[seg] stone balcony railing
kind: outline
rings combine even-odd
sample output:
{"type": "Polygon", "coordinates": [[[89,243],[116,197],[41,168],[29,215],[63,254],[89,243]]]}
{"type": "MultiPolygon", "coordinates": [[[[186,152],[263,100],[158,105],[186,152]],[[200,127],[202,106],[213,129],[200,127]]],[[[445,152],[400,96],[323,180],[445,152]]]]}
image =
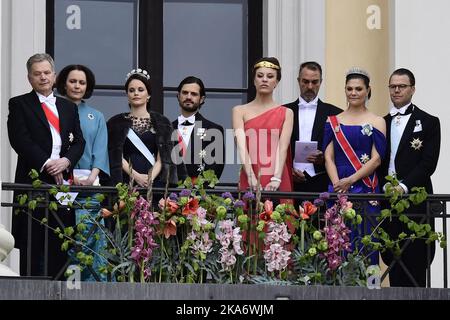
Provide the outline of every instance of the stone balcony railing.
{"type": "Polygon", "coordinates": [[[14,239],[12,235],[6,230],[2,224],[0,224],[0,276],[5,276],[9,277],[18,276],[18,275],[5,265],[1,262],[6,259],[8,255],[14,247],[14,239]]]}

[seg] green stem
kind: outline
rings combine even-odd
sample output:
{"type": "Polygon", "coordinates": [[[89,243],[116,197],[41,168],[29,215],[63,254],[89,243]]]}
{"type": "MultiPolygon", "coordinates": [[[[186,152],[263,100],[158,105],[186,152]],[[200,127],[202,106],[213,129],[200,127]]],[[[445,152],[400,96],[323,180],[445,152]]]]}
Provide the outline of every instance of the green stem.
{"type": "MultiPolygon", "coordinates": [[[[131,250],[131,249],[133,245],[133,231],[134,227],[133,220],[129,214],[128,223],[128,248],[130,252],[131,250]]],[[[134,281],[134,273],[132,269],[132,267],[129,272],[129,280],[132,284],[134,281]]]]}
{"type": "Polygon", "coordinates": [[[162,279],[162,269],[163,261],[164,245],[164,240],[162,236],[160,237],[161,247],[160,253],[161,251],[160,258],[160,262],[159,279],[159,283],[161,283],[162,279]]]}
{"type": "Polygon", "coordinates": [[[302,220],[301,225],[301,244],[300,242],[301,247],[301,251],[304,255],[305,254],[304,249],[305,249],[304,246],[305,239],[303,238],[305,238],[304,233],[304,228],[305,224],[304,220],[302,220]]]}
{"type": "Polygon", "coordinates": [[[141,268],[140,277],[140,281],[141,283],[145,283],[145,278],[144,271],[145,265],[143,260],[141,263],[140,270],[141,268]]]}

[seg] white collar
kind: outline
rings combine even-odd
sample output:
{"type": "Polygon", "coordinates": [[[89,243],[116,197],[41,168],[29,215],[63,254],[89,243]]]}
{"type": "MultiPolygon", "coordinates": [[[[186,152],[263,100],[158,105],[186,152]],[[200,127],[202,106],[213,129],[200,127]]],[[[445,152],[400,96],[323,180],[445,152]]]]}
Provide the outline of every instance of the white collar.
{"type": "Polygon", "coordinates": [[[391,116],[395,116],[398,112],[399,113],[403,115],[404,115],[406,111],[408,108],[412,103],[410,103],[400,108],[396,108],[396,107],[392,105],[389,112],[391,116]]]}
{"type": "Polygon", "coordinates": [[[37,97],[38,95],[39,100],[41,103],[45,102],[49,102],[53,104],[53,106],[56,102],[56,98],[53,93],[53,91],[49,96],[45,97],[45,96],[41,94],[36,91],[37,97]]]}
{"type": "Polygon", "coordinates": [[[300,95],[299,99],[299,103],[298,106],[301,107],[317,107],[318,103],[318,96],[314,97],[316,98],[309,102],[306,102],[300,95]]]}
{"type": "Polygon", "coordinates": [[[197,114],[194,114],[192,115],[187,118],[182,115],[178,116],[178,124],[181,124],[187,120],[188,121],[191,123],[195,123],[195,115],[197,114]]]}

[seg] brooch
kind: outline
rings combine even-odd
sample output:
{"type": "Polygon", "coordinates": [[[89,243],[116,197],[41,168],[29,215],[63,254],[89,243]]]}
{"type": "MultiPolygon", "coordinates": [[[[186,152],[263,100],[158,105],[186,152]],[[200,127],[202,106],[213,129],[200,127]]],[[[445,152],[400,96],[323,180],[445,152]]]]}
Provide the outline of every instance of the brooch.
{"type": "Polygon", "coordinates": [[[72,143],[74,139],[74,136],[72,132],[70,132],[69,135],[69,142],[72,143]]]}
{"type": "Polygon", "coordinates": [[[206,134],[206,129],[204,128],[198,128],[197,131],[197,136],[199,136],[202,141],[205,138],[206,134]]]}
{"type": "Polygon", "coordinates": [[[340,129],[339,125],[335,127],[334,130],[337,134],[340,130],[340,129]]]}
{"type": "Polygon", "coordinates": [[[363,164],[367,163],[370,159],[369,154],[368,156],[365,152],[362,156],[361,154],[360,160],[362,164],[363,164]]]}
{"type": "Polygon", "coordinates": [[[201,150],[199,153],[199,157],[202,158],[202,159],[206,157],[206,150],[201,150]]]}
{"type": "Polygon", "coordinates": [[[94,116],[92,113],[90,113],[87,115],[88,119],[93,120],[94,120],[95,117],[94,116]]]}
{"type": "Polygon", "coordinates": [[[364,135],[371,136],[372,134],[373,128],[371,124],[363,124],[362,127],[361,133],[364,135]]]}
{"type": "Polygon", "coordinates": [[[423,146],[423,141],[422,141],[418,138],[413,139],[410,143],[411,143],[411,147],[415,150],[417,151],[421,149],[423,146]]]}

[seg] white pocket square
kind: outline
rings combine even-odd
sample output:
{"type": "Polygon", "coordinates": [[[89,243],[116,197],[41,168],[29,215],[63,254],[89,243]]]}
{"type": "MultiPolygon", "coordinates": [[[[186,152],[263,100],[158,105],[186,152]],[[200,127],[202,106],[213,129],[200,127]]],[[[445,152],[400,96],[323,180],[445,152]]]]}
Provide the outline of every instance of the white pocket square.
{"type": "Polygon", "coordinates": [[[416,120],[416,124],[414,128],[414,132],[413,130],[414,133],[419,132],[423,131],[422,130],[421,120],[420,122],[420,120],[416,120]]]}

